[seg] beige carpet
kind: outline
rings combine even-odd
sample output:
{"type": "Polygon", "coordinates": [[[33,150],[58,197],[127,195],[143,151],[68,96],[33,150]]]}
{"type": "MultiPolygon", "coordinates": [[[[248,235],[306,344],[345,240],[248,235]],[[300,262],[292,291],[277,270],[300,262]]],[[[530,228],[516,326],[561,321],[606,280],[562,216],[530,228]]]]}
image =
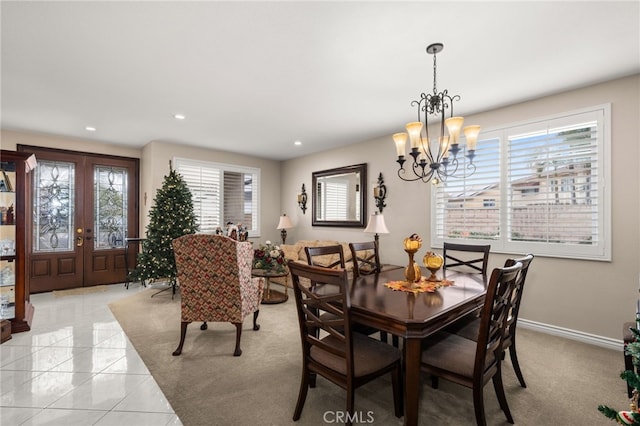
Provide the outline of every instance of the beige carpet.
{"type": "Polygon", "coordinates": [[[107,290],[108,286],[104,285],[98,285],[100,286],[83,287],[75,288],[64,290],[54,290],[52,294],[56,297],[60,297],[78,295],[89,294],[94,293],[103,292],[107,290]]]}
{"type": "MultiPolygon", "coordinates": [[[[171,356],[179,341],[179,296],[172,300],[169,293],[151,298],[155,290],[147,290],[109,305],[112,311],[185,426],[208,425],[282,425],[287,424],[318,425],[334,423],[333,413],[345,408],[345,392],[319,377],[317,389],[310,389],[301,420],[296,423],[291,420],[298,393],[300,374],[300,347],[294,300],[278,305],[262,305],[259,317],[260,331],[252,331],[250,317],[245,320],[242,338],[242,357],[232,357],[236,328],[230,324],[210,323],[208,331],[200,331],[198,322],[189,325],[182,356],[171,356]]],[[[509,361],[505,362],[504,381],[509,403],[516,425],[606,425],[612,423],[597,411],[597,406],[604,403],[619,409],[628,409],[625,383],[618,377],[623,365],[622,353],[524,329],[519,332],[519,358],[528,388],[519,387],[509,361]]],[[[466,425],[475,423],[471,391],[443,380],[438,390],[431,389],[424,380],[420,411],[420,424],[441,425],[466,425]]],[[[356,410],[365,413],[370,412],[376,425],[402,425],[402,420],[393,416],[390,380],[384,377],[359,389],[356,394],[356,410]]],[[[496,399],[492,385],[484,387],[488,425],[508,425],[496,399]]]]}

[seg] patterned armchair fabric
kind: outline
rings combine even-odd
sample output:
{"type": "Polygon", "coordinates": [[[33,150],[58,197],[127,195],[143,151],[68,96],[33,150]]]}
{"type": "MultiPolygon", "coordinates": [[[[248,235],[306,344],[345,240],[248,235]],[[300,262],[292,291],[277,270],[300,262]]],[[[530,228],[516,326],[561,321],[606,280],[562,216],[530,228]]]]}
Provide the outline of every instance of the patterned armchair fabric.
{"type": "Polygon", "coordinates": [[[173,355],[180,355],[185,338],[187,325],[194,321],[203,321],[202,330],[207,328],[206,321],[223,322],[231,322],[237,327],[235,356],[241,355],[240,340],[243,319],[249,314],[254,313],[254,330],[260,329],[256,322],[263,291],[263,279],[251,277],[253,250],[250,242],[239,242],[222,235],[192,234],[175,239],[173,245],[176,262],[178,282],[181,294],[181,341],[173,355]]]}

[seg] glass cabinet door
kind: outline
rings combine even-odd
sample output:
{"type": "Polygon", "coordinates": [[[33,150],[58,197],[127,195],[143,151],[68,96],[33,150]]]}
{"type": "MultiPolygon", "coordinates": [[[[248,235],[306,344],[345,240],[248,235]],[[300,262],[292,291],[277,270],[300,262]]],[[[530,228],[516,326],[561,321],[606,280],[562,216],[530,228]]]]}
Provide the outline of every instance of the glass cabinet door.
{"type": "Polygon", "coordinates": [[[15,296],[16,274],[15,268],[16,250],[16,163],[11,161],[3,161],[0,161],[0,315],[1,319],[11,319],[15,318],[15,308],[16,300],[15,296]]]}

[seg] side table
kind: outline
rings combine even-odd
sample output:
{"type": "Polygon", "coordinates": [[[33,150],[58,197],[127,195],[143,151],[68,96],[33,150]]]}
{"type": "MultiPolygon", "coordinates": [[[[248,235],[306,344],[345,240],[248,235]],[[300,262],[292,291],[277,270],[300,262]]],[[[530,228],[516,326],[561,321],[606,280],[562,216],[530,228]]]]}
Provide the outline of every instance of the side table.
{"type": "Polygon", "coordinates": [[[288,300],[287,287],[287,278],[289,274],[288,270],[283,271],[279,271],[260,269],[252,269],[252,276],[266,279],[266,287],[263,294],[262,304],[276,304],[285,302],[288,300]],[[284,293],[270,288],[270,278],[285,277],[285,288],[284,293]]]}

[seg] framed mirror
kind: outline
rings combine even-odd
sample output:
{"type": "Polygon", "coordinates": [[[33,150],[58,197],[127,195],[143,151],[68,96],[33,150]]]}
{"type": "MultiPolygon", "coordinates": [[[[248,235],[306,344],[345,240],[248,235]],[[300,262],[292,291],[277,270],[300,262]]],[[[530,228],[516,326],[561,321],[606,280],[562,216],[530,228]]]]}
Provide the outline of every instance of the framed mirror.
{"type": "Polygon", "coordinates": [[[367,163],[320,171],[312,173],[312,226],[351,227],[365,227],[366,209],[366,199],[367,163]]]}

